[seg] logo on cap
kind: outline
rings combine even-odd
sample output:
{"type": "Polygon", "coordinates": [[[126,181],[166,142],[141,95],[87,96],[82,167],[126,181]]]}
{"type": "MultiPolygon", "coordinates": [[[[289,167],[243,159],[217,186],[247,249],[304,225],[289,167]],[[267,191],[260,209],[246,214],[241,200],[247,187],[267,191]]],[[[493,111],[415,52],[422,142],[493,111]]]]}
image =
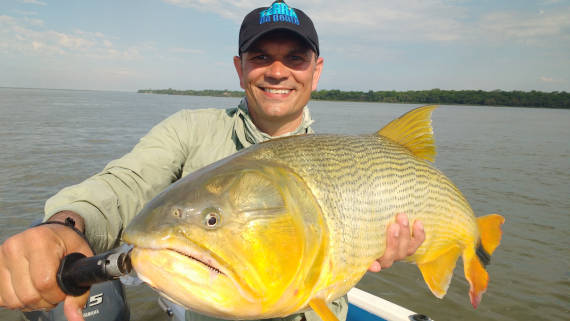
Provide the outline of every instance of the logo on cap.
{"type": "Polygon", "coordinates": [[[260,17],[259,24],[274,22],[286,22],[295,24],[300,25],[297,15],[293,9],[288,7],[288,5],[282,2],[278,2],[276,1],[267,9],[260,12],[260,17]]]}

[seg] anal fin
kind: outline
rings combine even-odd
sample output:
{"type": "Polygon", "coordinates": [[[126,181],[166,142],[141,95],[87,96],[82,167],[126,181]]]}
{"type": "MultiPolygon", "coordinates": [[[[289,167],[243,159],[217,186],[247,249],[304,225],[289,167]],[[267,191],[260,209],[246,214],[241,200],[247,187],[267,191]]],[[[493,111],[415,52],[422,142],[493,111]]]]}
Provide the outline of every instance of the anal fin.
{"type": "Polygon", "coordinates": [[[323,299],[315,298],[311,300],[310,300],[309,304],[312,309],[320,316],[323,321],[339,321],[335,314],[331,311],[323,299]]]}
{"type": "Polygon", "coordinates": [[[417,264],[422,274],[425,281],[432,292],[436,297],[441,298],[445,295],[449,286],[455,266],[461,252],[460,247],[454,247],[445,252],[433,260],[425,263],[417,264]]]}

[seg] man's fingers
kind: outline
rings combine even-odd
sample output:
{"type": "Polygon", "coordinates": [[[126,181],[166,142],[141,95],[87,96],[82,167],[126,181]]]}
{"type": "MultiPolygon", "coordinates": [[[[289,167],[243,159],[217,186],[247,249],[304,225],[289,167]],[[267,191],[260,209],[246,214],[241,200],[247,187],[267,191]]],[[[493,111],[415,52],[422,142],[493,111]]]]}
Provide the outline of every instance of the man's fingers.
{"type": "Polygon", "coordinates": [[[30,268],[29,266],[30,273],[33,277],[33,288],[37,289],[43,300],[55,305],[65,299],[65,293],[58,287],[56,278],[57,270],[60,262],[56,257],[50,257],[42,258],[43,262],[35,261],[39,258],[36,256],[32,256],[29,258],[30,264],[30,268]]]}
{"type": "Polygon", "coordinates": [[[50,266],[45,259],[35,260],[31,260],[29,254],[24,253],[21,260],[11,260],[9,266],[11,271],[12,287],[21,304],[28,309],[34,310],[37,309],[50,309],[56,306],[59,301],[63,300],[64,296],[63,292],[59,291],[59,296],[53,297],[46,296],[46,289],[52,282],[54,286],[56,269],[50,269],[50,266]]]}
{"type": "Polygon", "coordinates": [[[421,245],[425,239],[425,233],[423,225],[421,221],[415,221],[413,225],[412,232],[412,238],[409,244],[408,253],[406,254],[410,255],[414,254],[416,251],[421,245]]]}
{"type": "Polygon", "coordinates": [[[400,230],[399,241],[397,245],[398,249],[394,259],[396,261],[401,260],[407,257],[409,249],[411,236],[410,235],[409,222],[406,214],[401,213],[397,215],[396,220],[400,230]]]}
{"type": "Polygon", "coordinates": [[[30,309],[38,309],[43,308],[45,303],[42,299],[38,292],[34,287],[28,271],[27,261],[17,261],[22,264],[15,265],[11,267],[12,275],[11,274],[12,288],[14,289],[14,293],[23,307],[30,309]]]}
{"type": "Polygon", "coordinates": [[[53,309],[56,305],[43,299],[33,285],[26,273],[22,274],[26,277],[19,277],[20,274],[11,275],[8,271],[2,273],[2,280],[4,284],[10,286],[3,286],[0,295],[0,305],[12,309],[18,309],[28,311],[43,309],[53,309]]]}
{"type": "Polygon", "coordinates": [[[425,239],[425,232],[422,223],[419,221],[415,221],[410,232],[409,221],[407,215],[403,213],[401,213],[396,216],[396,221],[389,224],[387,228],[386,241],[386,248],[383,256],[369,266],[369,271],[373,272],[377,272],[384,268],[392,266],[395,261],[402,260],[416,252],[425,239]]]}
{"type": "Polygon", "coordinates": [[[89,295],[89,291],[84,294],[80,296],[76,297],[72,296],[67,296],[64,302],[64,313],[68,321],[84,321],[82,312],[82,308],[87,302],[89,295]]]}
{"type": "MultiPolygon", "coordinates": [[[[0,307],[30,311],[41,309],[50,309],[56,306],[58,302],[63,300],[67,297],[59,288],[56,281],[56,274],[61,258],[68,253],[78,251],[88,255],[93,255],[87,243],[70,228],[59,225],[43,225],[26,230],[7,239],[0,247],[0,307]]],[[[81,313],[69,312],[73,320],[82,320],[81,313]]],[[[79,310],[87,300],[87,297],[81,299],[77,308],[79,310]]],[[[74,309],[73,302],[70,306],[74,309]]]]}
{"type": "Polygon", "coordinates": [[[44,254],[53,252],[58,253],[57,245],[52,247],[45,246],[51,242],[32,242],[35,238],[42,240],[49,240],[49,231],[45,229],[38,229],[33,231],[29,230],[23,233],[19,234],[5,242],[3,246],[3,254],[4,263],[9,271],[11,282],[11,290],[17,299],[17,306],[13,308],[29,310],[50,309],[57,305],[57,302],[63,300],[64,296],[63,292],[58,291],[55,279],[55,275],[57,270],[59,259],[44,254]],[[50,289],[59,292],[50,293],[50,289]]]}
{"type": "Polygon", "coordinates": [[[400,229],[400,225],[396,223],[391,223],[388,228],[387,233],[387,238],[386,249],[382,257],[378,261],[382,268],[386,268],[391,267],[394,262],[396,256],[398,251],[399,245],[399,241],[401,232],[400,229]]]}
{"type": "Polygon", "coordinates": [[[16,309],[23,306],[16,295],[12,286],[7,286],[12,284],[12,279],[10,274],[8,270],[3,269],[0,273],[0,277],[2,282],[5,286],[0,287],[0,299],[2,302],[1,306],[11,309],[16,309]]]}
{"type": "MultiPolygon", "coordinates": [[[[30,262],[29,271],[32,278],[33,284],[46,302],[57,303],[63,301],[66,295],[58,286],[56,276],[63,255],[67,254],[64,246],[63,245],[59,255],[37,255],[31,252],[27,256],[28,261],[30,262]]],[[[65,228],[59,233],[60,237],[66,232],[74,232],[72,231],[66,231],[70,228],[65,228]]],[[[65,243],[61,240],[62,245],[65,243]]],[[[59,229],[61,226],[57,226],[59,229]]]]}
{"type": "Polygon", "coordinates": [[[368,271],[373,272],[380,272],[382,267],[381,266],[379,262],[375,260],[375,262],[374,260],[370,266],[369,265],[368,271]]]}

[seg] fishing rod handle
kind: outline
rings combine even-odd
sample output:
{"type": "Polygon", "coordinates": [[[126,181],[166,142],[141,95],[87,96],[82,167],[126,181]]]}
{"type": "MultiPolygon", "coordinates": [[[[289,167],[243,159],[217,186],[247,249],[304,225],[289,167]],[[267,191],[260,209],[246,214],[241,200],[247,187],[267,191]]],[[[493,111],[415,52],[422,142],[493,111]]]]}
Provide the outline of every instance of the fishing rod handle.
{"type": "Polygon", "coordinates": [[[119,278],[121,276],[130,273],[132,268],[128,253],[117,251],[110,251],[91,257],[87,257],[81,253],[76,252],[68,255],[63,258],[60,264],[57,275],[57,283],[64,293],[75,296],[79,296],[88,291],[91,285],[119,278]]]}

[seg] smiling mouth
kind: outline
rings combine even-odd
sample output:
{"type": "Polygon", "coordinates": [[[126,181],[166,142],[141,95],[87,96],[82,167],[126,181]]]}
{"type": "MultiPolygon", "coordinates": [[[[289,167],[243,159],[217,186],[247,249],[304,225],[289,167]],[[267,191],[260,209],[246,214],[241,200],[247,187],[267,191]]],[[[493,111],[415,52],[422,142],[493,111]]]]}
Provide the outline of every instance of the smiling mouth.
{"type": "Polygon", "coordinates": [[[262,88],[264,92],[274,94],[288,94],[293,91],[290,89],[280,89],[266,88],[262,88]]]}
{"type": "Polygon", "coordinates": [[[202,260],[201,259],[184,252],[171,248],[166,249],[168,250],[177,253],[201,264],[208,268],[210,271],[226,276],[226,274],[221,271],[221,270],[202,260]]]}

